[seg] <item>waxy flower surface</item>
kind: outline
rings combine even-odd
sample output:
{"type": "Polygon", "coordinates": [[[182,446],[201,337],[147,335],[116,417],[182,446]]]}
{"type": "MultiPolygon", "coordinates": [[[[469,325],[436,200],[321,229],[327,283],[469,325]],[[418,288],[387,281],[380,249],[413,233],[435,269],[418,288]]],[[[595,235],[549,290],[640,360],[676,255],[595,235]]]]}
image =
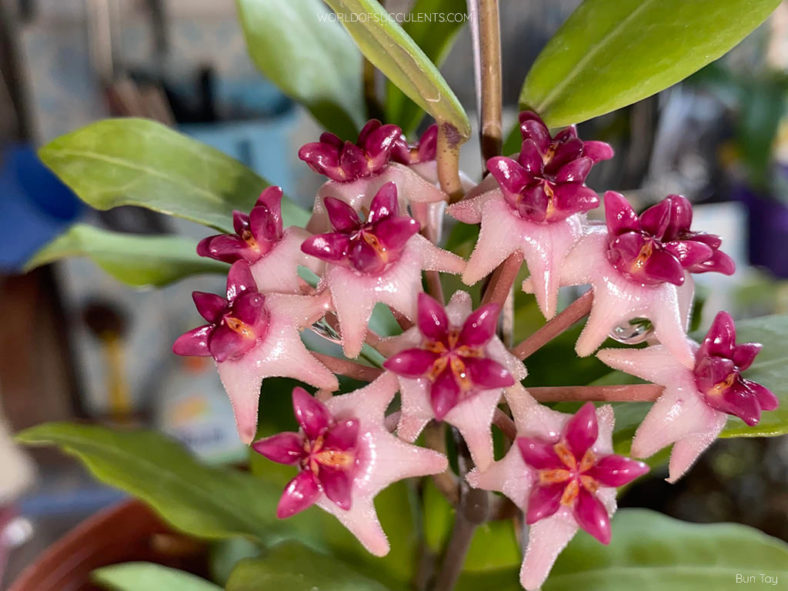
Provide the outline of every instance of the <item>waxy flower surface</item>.
{"type": "Polygon", "coordinates": [[[761,347],[755,343],[735,344],[735,323],[727,313],[719,312],[701,346],[693,345],[695,351],[695,366],[689,369],[676,361],[665,347],[658,345],[641,350],[623,349],[607,349],[599,352],[598,357],[609,366],[664,386],[664,391],[637,430],[632,445],[632,454],[637,457],[648,457],[673,443],[669,467],[669,481],[674,482],[684,474],[704,450],[714,441],[725,426],[728,414],[736,416],[752,427],[759,422],[762,410],[775,410],[779,402],[773,393],[762,385],[742,377],[741,372],[750,367],[761,347]]]}
{"type": "Polygon", "coordinates": [[[502,492],[524,511],[529,525],[528,542],[520,574],[521,584],[529,591],[538,589],[546,579],[557,557],[580,527],[606,545],[610,540],[610,518],[616,508],[616,489],[649,471],[645,464],[612,453],[613,409],[608,405],[595,410],[593,404],[587,403],[573,416],[551,410],[536,403],[520,385],[507,390],[507,396],[517,427],[517,440],[504,457],[482,472],[475,468],[466,478],[473,487],[502,492]]]}
{"type": "Polygon", "coordinates": [[[482,223],[479,238],[463,275],[463,281],[469,285],[476,283],[514,252],[521,251],[531,273],[530,284],[542,312],[549,319],[556,313],[559,284],[559,270],[565,258],[582,234],[584,219],[581,215],[599,204],[597,193],[583,184],[595,162],[613,157],[612,148],[601,142],[584,142],[577,137],[574,127],[567,128],[552,138],[541,120],[532,113],[523,113],[521,117],[522,147],[517,160],[505,157],[493,157],[487,163],[487,168],[498,185],[449,207],[448,213],[460,221],[470,224],[482,223]]]}
{"type": "Polygon", "coordinates": [[[194,292],[193,297],[198,310],[208,324],[189,331],[174,341],[173,350],[178,355],[212,356],[216,363],[219,375],[232,404],[240,437],[246,443],[251,441],[256,430],[258,403],[262,381],[265,377],[289,377],[299,379],[316,387],[334,390],[338,388],[336,377],[307,350],[300,339],[299,330],[309,326],[323,315],[329,308],[329,299],[326,294],[307,296],[259,293],[248,263],[242,260],[231,265],[227,280],[226,299],[211,293],[194,292]]]}
{"type": "Polygon", "coordinates": [[[303,389],[296,388],[293,393],[294,410],[301,429],[298,433],[283,433],[255,442],[253,448],[272,461],[298,466],[299,473],[286,487],[277,511],[279,518],[288,517],[314,504],[333,515],[358,538],[371,554],[382,556],[389,552],[389,544],[378,519],[373,502],[377,493],[396,481],[406,478],[436,474],[447,469],[447,460],[442,454],[404,442],[388,432],[384,423],[384,414],[397,390],[397,380],[392,374],[384,374],[366,387],[345,395],[336,396],[322,403],[308,395],[303,389]]]}
{"type": "Polygon", "coordinates": [[[382,186],[371,202],[369,214],[363,222],[358,213],[343,201],[326,198],[326,206],[334,232],[311,237],[302,244],[303,251],[328,263],[322,280],[330,292],[340,325],[345,355],[355,357],[360,353],[366,334],[368,322],[375,304],[381,301],[411,319],[415,317],[417,298],[421,290],[422,269],[458,273],[464,268],[464,259],[439,248],[418,234],[418,223],[407,215],[400,215],[396,184],[389,183],[382,186]]]}
{"type": "MultiPolygon", "coordinates": [[[[617,327],[640,317],[652,322],[655,337],[687,367],[693,366],[693,355],[686,337],[694,289],[689,270],[716,257],[721,260],[723,255],[704,242],[678,236],[669,232],[677,219],[676,212],[686,219],[687,203],[676,209],[674,199],[670,198],[647,210],[639,218],[622,195],[609,190],[605,195],[606,227],[591,226],[576,245],[561,268],[560,285],[591,285],[595,297],[587,323],[576,344],[576,352],[581,356],[591,355],[617,327]]],[[[719,270],[727,271],[727,264],[721,264],[719,270]]]]}
{"type": "Polygon", "coordinates": [[[197,251],[199,255],[230,263],[242,260],[248,262],[259,292],[299,293],[301,284],[298,274],[298,266],[302,265],[316,273],[320,272],[322,265],[318,260],[303,253],[300,247],[302,242],[311,235],[306,230],[293,226],[283,229],[281,210],[282,191],[280,187],[268,187],[263,191],[249,214],[237,211],[233,212],[233,223],[236,235],[222,234],[208,237],[198,242],[197,251]]]}
{"type": "Polygon", "coordinates": [[[498,304],[487,304],[472,312],[470,295],[458,290],[445,310],[437,301],[425,294],[419,294],[417,325],[386,344],[386,350],[398,350],[384,364],[385,368],[399,376],[402,401],[397,435],[408,441],[414,441],[430,419],[435,418],[455,426],[462,435],[477,466],[486,467],[493,459],[491,424],[496,407],[501,398],[503,389],[526,377],[524,365],[509,353],[495,333],[499,312],[498,304]]]}
{"type": "MultiPolygon", "coordinates": [[[[299,151],[299,157],[315,171],[331,179],[320,187],[307,228],[312,233],[326,232],[329,228],[328,214],[324,206],[324,198],[329,196],[343,201],[358,211],[368,207],[373,196],[386,183],[395,182],[399,190],[400,207],[404,212],[409,202],[435,203],[445,201],[446,195],[433,183],[411,168],[414,160],[400,128],[394,125],[384,125],[373,119],[364,126],[356,143],[341,140],[335,135],[328,133],[321,134],[320,141],[304,145],[299,151]]],[[[423,149],[417,148],[415,158],[432,156],[429,138],[425,138],[423,149]]]]}

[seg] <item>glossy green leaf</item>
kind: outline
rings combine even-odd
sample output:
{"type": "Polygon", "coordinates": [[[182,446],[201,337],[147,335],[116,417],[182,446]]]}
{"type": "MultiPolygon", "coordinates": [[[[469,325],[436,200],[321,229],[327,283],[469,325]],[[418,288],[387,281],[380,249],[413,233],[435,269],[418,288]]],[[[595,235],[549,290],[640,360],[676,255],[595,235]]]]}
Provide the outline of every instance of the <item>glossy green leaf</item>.
{"type": "Polygon", "coordinates": [[[438,122],[452,127],[459,136],[457,141],[467,139],[470,134],[470,122],[461,104],[436,67],[414,41],[391,17],[378,0],[326,0],[369,61],[384,73],[389,80],[438,122]]]}
{"type": "MultiPolygon", "coordinates": [[[[214,149],[151,120],[131,118],[101,120],[57,138],[39,150],[40,159],[84,201],[97,209],[104,210],[123,205],[139,206],[183,218],[228,232],[232,232],[232,210],[248,211],[268,183],[240,162],[214,149]]],[[[288,199],[284,199],[282,207],[285,225],[303,225],[308,217],[307,212],[288,199]]]]}
{"type": "MultiPolygon", "coordinates": [[[[440,66],[448,55],[457,34],[466,22],[466,0],[416,0],[402,27],[424,53],[435,65],[440,66]]],[[[409,135],[414,133],[424,116],[422,109],[393,84],[389,81],[387,85],[386,109],[387,122],[400,125],[405,133],[409,135]]]]}
{"type": "Polygon", "coordinates": [[[158,236],[126,234],[106,230],[83,224],[76,224],[39,250],[26,264],[25,271],[65,258],[76,257],[88,257],[106,272],[118,280],[135,287],[166,285],[190,275],[210,273],[227,273],[228,266],[224,263],[198,256],[195,251],[196,245],[194,241],[176,236],[158,236]]]}
{"type": "Polygon", "coordinates": [[[108,589],[115,591],[148,591],[155,590],[178,591],[221,591],[220,587],[197,576],[183,571],[153,563],[141,562],[131,562],[108,566],[93,571],[92,578],[95,582],[108,589]]]}
{"type": "Polygon", "coordinates": [[[520,106],[536,109],[551,127],[577,123],[631,104],[671,86],[727,52],[768,17],[781,0],[585,0],[569,18],[541,52],[526,78],[520,96],[520,106]]]}
{"type": "Polygon", "coordinates": [[[316,552],[297,542],[286,542],[275,547],[263,557],[241,561],[231,575],[226,586],[227,591],[259,591],[265,589],[278,589],[284,591],[387,591],[385,586],[356,572],[349,566],[336,558],[316,552]]]}
{"type": "Polygon", "coordinates": [[[343,137],[353,137],[365,120],[362,87],[362,58],[354,43],[320,0],[237,0],[238,10],[250,56],[260,71],[287,95],[306,106],[317,120],[327,129],[343,137]]]}
{"type": "MultiPolygon", "coordinates": [[[[685,591],[739,591],[744,587],[735,575],[756,577],[751,580],[765,588],[771,588],[759,578],[762,574],[782,582],[788,579],[788,545],[755,529],[737,524],[690,524],[654,512],[638,509],[622,509],[614,516],[610,546],[604,546],[584,532],[580,532],[559,556],[542,591],[632,591],[664,591],[670,588],[685,591]]],[[[500,569],[483,573],[465,574],[456,590],[495,589],[499,591],[514,591],[520,589],[517,569],[500,569]]]]}
{"type": "Polygon", "coordinates": [[[98,480],[134,495],[149,505],[175,528],[199,538],[216,539],[237,535],[273,542],[292,531],[290,524],[275,518],[275,511],[281,492],[279,487],[245,473],[203,465],[180,445],[160,434],[150,431],[116,431],[100,426],[60,423],[49,423],[30,428],[17,435],[18,442],[34,445],[57,445],[66,452],[79,458],[98,480]]]}

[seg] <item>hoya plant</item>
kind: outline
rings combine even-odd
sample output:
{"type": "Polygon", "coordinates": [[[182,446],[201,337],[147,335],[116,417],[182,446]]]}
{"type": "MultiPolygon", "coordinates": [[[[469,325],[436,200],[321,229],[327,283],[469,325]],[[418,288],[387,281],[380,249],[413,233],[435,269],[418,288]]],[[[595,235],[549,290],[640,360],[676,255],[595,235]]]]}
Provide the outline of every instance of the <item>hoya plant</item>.
{"type": "MultiPolygon", "coordinates": [[[[226,275],[225,293],[193,292],[193,305],[205,321],[173,342],[174,355],[211,357],[235,413],[238,438],[249,447],[249,471],[204,466],[176,443],[150,431],[114,431],[98,426],[52,424],[35,427],[19,435],[28,444],[55,444],[82,459],[97,477],[142,499],[179,531],[214,542],[224,560],[214,582],[229,589],[528,589],[734,589],[742,576],[788,577],[786,544],[740,525],[691,525],[643,510],[616,510],[619,490],[668,461],[668,482],[676,482],[718,437],[776,436],[788,432],[788,316],[737,322],[726,311],[716,315],[708,332],[688,334],[696,274],[736,271],[719,237],[693,225],[692,204],[682,195],[670,195],[638,213],[626,195],[585,185],[591,168],[619,165],[610,144],[578,135],[576,124],[653,95],[721,56],[767,18],[778,0],[585,0],[548,42],[523,82],[518,120],[503,148],[498,0],[448,0],[417,0],[412,11],[445,18],[411,18],[401,28],[377,0],[325,0],[250,0],[237,2],[251,56],[264,74],[308,110],[326,131],[298,150],[302,174],[324,178],[309,212],[238,162],[154,122],[136,119],[103,120],[56,139],[41,150],[41,159],[86,202],[99,210],[131,204],[197,222],[209,228],[198,244],[177,236],[133,236],[77,225],[36,254],[30,267],[77,254],[90,257],[111,275],[134,286],[160,286],[200,272],[226,275]],[[437,69],[466,14],[472,28],[479,122],[484,178],[471,178],[459,170],[459,154],[472,129],[467,114],[437,69]],[[546,365],[557,366],[566,385],[546,385],[537,379],[546,365]],[[522,319],[528,305],[543,318],[536,328],[522,319]],[[593,384],[583,368],[592,362],[604,370],[593,384]],[[377,93],[376,70],[388,78],[385,95],[377,93]],[[556,338],[571,341],[571,348],[551,348],[556,338]]],[[[96,577],[116,588],[218,589],[205,580],[148,563],[103,568],[96,577]]]]}

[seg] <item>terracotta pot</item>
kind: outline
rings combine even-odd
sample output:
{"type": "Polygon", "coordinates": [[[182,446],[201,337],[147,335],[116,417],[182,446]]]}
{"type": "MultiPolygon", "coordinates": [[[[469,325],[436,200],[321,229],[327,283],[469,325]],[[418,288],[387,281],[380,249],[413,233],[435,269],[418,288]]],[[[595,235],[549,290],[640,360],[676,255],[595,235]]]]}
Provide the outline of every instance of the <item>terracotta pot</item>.
{"type": "Polygon", "coordinates": [[[100,567],[121,562],[140,561],[154,562],[181,569],[203,576],[207,574],[207,549],[205,545],[172,530],[146,506],[137,501],[128,501],[98,513],[83,522],[54,544],[33,563],[24,570],[8,591],[82,591],[100,589],[90,582],[90,573],[100,567]]]}

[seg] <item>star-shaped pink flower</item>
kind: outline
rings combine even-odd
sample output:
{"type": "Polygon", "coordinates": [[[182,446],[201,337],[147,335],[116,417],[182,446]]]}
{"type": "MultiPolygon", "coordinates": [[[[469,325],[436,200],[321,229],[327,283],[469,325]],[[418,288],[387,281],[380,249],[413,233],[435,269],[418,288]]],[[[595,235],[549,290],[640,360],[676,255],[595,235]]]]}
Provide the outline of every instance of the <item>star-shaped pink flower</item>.
{"type": "Polygon", "coordinates": [[[674,482],[684,474],[706,448],[714,441],[725,426],[728,414],[737,416],[750,426],[758,424],[762,410],[774,410],[778,405],[778,400],[770,390],[757,383],[742,377],[741,373],[751,365],[761,346],[755,343],[735,344],[735,325],[729,314],[719,312],[701,346],[691,343],[696,351],[694,367],[688,368],[678,362],[664,346],[659,345],[640,350],[628,349],[604,349],[597,354],[598,358],[611,367],[664,386],[664,392],[654,404],[635,434],[632,445],[632,454],[636,457],[648,457],[672,443],[668,482],[674,482]]]}
{"type": "Polygon", "coordinates": [[[531,285],[543,314],[549,319],[556,313],[559,283],[558,276],[562,262],[582,234],[584,220],[583,213],[596,207],[599,202],[597,194],[583,183],[595,162],[613,157],[612,148],[601,142],[583,142],[577,136],[574,127],[567,128],[552,138],[541,120],[532,112],[521,113],[522,148],[517,160],[505,157],[494,157],[487,161],[487,168],[498,184],[489,188],[449,207],[448,214],[467,224],[481,223],[479,238],[463,275],[463,282],[471,286],[489,273],[513,252],[521,251],[531,273],[531,285]]]}
{"type": "MultiPolygon", "coordinates": [[[[684,230],[680,233],[672,231],[680,219],[686,220],[689,202],[677,200],[672,196],[637,216],[625,197],[609,190],[605,195],[606,227],[596,226],[590,227],[576,245],[561,268],[560,285],[592,285],[594,301],[587,323],[576,344],[577,355],[587,356],[593,353],[616,327],[637,318],[646,318],[652,322],[655,337],[689,368],[693,363],[693,356],[686,337],[694,288],[690,273],[699,268],[729,272],[728,257],[719,251],[719,238],[684,230]],[[710,239],[696,240],[697,236],[710,236],[716,243],[715,247],[709,246],[710,239]]],[[[532,287],[524,284],[524,290],[532,287]]]]}
{"type": "Polygon", "coordinates": [[[613,410],[609,405],[595,410],[593,404],[587,403],[573,416],[557,412],[540,405],[518,384],[506,391],[516,424],[518,437],[503,459],[494,463],[485,471],[475,469],[466,476],[469,483],[477,488],[502,492],[524,511],[529,525],[527,546],[520,574],[520,582],[528,591],[540,589],[558,555],[581,527],[606,545],[610,539],[610,519],[616,508],[616,488],[649,471],[645,464],[612,453],[613,410]]]}
{"type": "Polygon", "coordinates": [[[426,270],[460,273],[466,263],[463,259],[439,248],[418,234],[418,223],[408,216],[399,214],[396,184],[389,183],[381,187],[373,200],[366,220],[362,222],[357,212],[343,201],[329,197],[325,200],[334,232],[310,237],[302,246],[303,251],[328,263],[322,281],[330,291],[339,322],[346,356],[355,357],[360,353],[367,331],[367,325],[375,304],[381,301],[411,319],[415,317],[418,294],[421,290],[421,271],[426,270]]]}
{"type": "Polygon", "coordinates": [[[328,196],[345,202],[357,211],[368,207],[372,198],[385,183],[395,182],[399,190],[400,208],[405,211],[409,203],[433,203],[445,201],[446,195],[432,182],[428,181],[418,172],[411,167],[414,157],[425,164],[426,170],[431,167],[427,159],[434,151],[432,132],[422,139],[423,147],[417,147],[413,157],[400,128],[392,124],[384,125],[373,119],[364,126],[356,143],[341,140],[331,133],[321,134],[320,141],[304,145],[299,151],[299,157],[318,173],[328,176],[330,180],[323,184],[318,191],[311,218],[306,227],[310,232],[317,233],[329,231],[328,213],[324,206],[324,198],[328,196]]]}
{"type": "Polygon", "coordinates": [[[248,215],[238,211],[233,213],[234,235],[221,234],[205,238],[198,243],[197,251],[199,255],[230,263],[243,259],[248,262],[259,291],[263,293],[299,293],[301,284],[298,274],[298,266],[304,266],[319,274],[323,266],[322,262],[303,253],[300,248],[301,243],[311,235],[305,229],[293,226],[283,229],[281,211],[282,189],[273,185],[265,189],[248,215]]]}
{"type": "Polygon", "coordinates": [[[330,301],[326,294],[307,296],[276,294],[262,295],[258,290],[247,262],[242,260],[231,265],[227,280],[227,299],[205,292],[193,292],[193,298],[197,309],[209,324],[194,329],[179,337],[172,347],[177,355],[210,356],[214,357],[221,380],[233,406],[240,438],[246,443],[251,441],[256,431],[258,403],[262,381],[267,377],[291,377],[320,388],[334,390],[338,388],[337,378],[306,349],[299,336],[299,331],[315,322],[328,310],[330,301]]]}
{"type": "Polygon", "coordinates": [[[299,466],[299,474],[287,485],[277,510],[278,517],[286,518],[315,504],[333,515],[358,538],[368,551],[378,556],[388,554],[389,544],[378,519],[373,502],[376,494],[391,484],[402,479],[439,473],[447,470],[447,460],[442,454],[404,442],[388,432],[384,424],[384,413],[397,391],[396,377],[386,373],[366,387],[351,393],[331,398],[323,404],[298,387],[293,392],[293,405],[301,430],[297,433],[282,433],[253,443],[254,449],[272,461],[299,466]]]}
{"type": "Polygon", "coordinates": [[[492,420],[503,389],[526,377],[523,363],[511,355],[495,333],[499,312],[498,304],[488,304],[471,313],[471,298],[466,292],[456,291],[446,309],[427,294],[419,294],[417,325],[382,345],[381,352],[397,351],[383,365],[398,376],[401,389],[401,415],[397,432],[400,437],[413,442],[431,419],[445,420],[460,431],[477,466],[484,468],[493,461],[492,420]]]}

